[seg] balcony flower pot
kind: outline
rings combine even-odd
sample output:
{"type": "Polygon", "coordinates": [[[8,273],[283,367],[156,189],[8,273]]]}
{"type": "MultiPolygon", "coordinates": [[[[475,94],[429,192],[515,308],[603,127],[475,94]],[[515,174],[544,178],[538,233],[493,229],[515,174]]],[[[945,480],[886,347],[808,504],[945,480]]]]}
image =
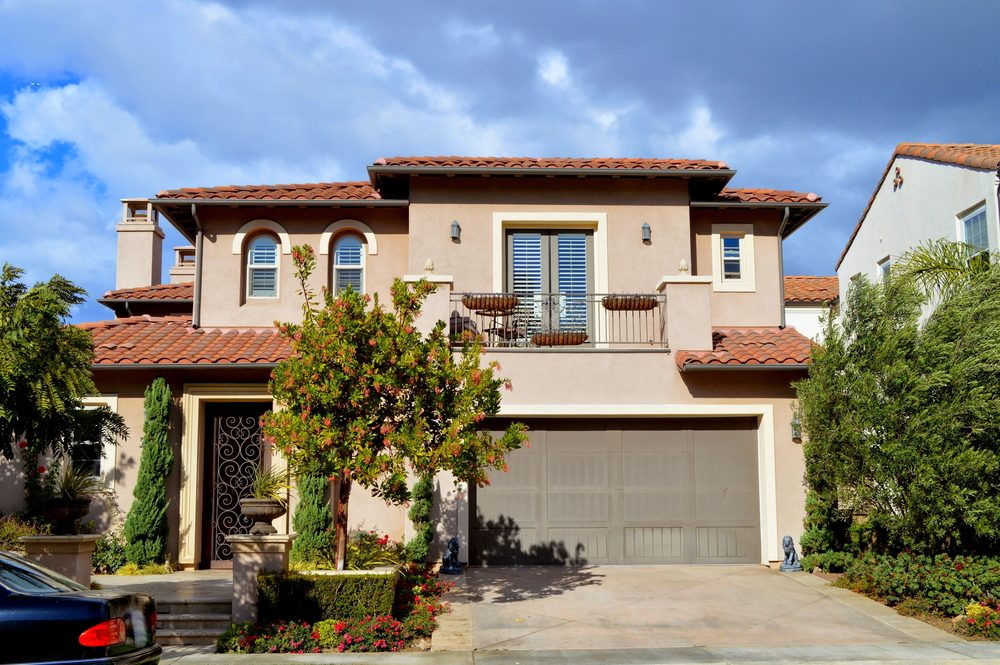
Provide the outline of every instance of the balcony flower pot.
{"type": "Polygon", "coordinates": [[[649,295],[607,295],[602,300],[602,304],[605,309],[612,311],[646,311],[654,309],[657,305],[657,300],[655,296],[649,295]]]}
{"type": "Polygon", "coordinates": [[[44,499],[42,507],[43,516],[52,524],[52,534],[57,535],[74,535],[79,532],[78,521],[88,514],[92,501],[91,497],[68,498],[61,496],[44,499]]]}
{"type": "Polygon", "coordinates": [[[467,308],[481,315],[488,316],[502,316],[512,313],[518,304],[518,297],[510,294],[465,294],[462,298],[462,304],[467,308]]]}
{"type": "Polygon", "coordinates": [[[270,522],[285,514],[286,508],[283,502],[277,499],[259,498],[244,498],[239,501],[243,516],[253,519],[254,523],[250,530],[250,535],[271,535],[276,534],[277,530],[270,522]]]}
{"type": "Polygon", "coordinates": [[[587,333],[581,332],[560,332],[556,332],[538,333],[532,336],[531,340],[534,345],[539,346],[569,346],[584,344],[588,339],[587,333]]]}

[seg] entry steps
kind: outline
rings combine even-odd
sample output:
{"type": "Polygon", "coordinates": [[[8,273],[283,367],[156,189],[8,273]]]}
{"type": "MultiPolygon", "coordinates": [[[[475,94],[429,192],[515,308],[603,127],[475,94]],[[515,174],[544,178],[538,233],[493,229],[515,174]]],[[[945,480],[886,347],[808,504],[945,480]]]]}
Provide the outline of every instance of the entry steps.
{"type": "Polygon", "coordinates": [[[215,600],[165,601],[157,604],[157,625],[156,642],[164,646],[191,646],[214,645],[217,639],[232,624],[232,601],[215,600]]]}

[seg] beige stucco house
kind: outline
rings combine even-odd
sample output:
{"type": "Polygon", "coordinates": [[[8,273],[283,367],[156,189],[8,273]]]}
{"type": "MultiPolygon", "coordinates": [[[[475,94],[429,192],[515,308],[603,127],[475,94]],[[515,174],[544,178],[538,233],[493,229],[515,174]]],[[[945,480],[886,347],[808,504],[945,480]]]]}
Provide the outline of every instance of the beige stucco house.
{"type": "MultiPolygon", "coordinates": [[[[547,159],[406,157],[379,160],[368,167],[369,182],[197,188],[164,191],[150,199],[126,199],[120,224],[117,287],[102,298],[117,318],[83,325],[93,333],[97,357],[94,372],[104,400],[123,415],[133,431],[129,441],[109,453],[104,469],[127,510],[139,460],[143,390],[155,376],[166,376],[176,396],[173,436],[178,460],[171,482],[171,554],[182,568],[226,566],[225,533],[246,528],[234,503],[247,472],[262,456],[257,419],[272,403],[266,386],[270,371],[288,352],[273,323],[301,315],[289,252],[294,244],[311,244],[320,258],[314,286],[386,293],[394,277],[429,279],[439,286],[424,308],[423,325],[444,319],[455,337],[476,334],[513,384],[494,428],[513,417],[529,424],[531,446],[511,455],[508,474],[494,474],[489,488],[461,488],[443,473],[437,482],[439,534],[461,537],[461,558],[474,563],[767,563],[779,560],[781,535],[799,535],[803,513],[803,454],[791,431],[792,381],[803,377],[811,342],[792,327],[783,327],[782,240],[826,206],[815,194],[725,187],[735,172],[722,162],[666,159],[547,159]],[[162,228],[171,223],[192,245],[178,249],[169,284],[159,284],[162,228]]],[[[353,523],[404,538],[410,528],[403,508],[390,508],[356,491],[350,510],[353,523]]]]}

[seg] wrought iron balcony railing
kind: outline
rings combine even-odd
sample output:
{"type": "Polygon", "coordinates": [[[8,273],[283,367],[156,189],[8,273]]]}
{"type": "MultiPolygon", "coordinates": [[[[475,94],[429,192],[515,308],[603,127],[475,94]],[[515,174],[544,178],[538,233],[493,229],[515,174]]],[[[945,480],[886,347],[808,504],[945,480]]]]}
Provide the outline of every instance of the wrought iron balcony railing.
{"type": "Polygon", "coordinates": [[[665,295],[659,294],[526,293],[453,293],[451,299],[450,336],[455,343],[477,339],[486,347],[537,348],[586,346],[598,348],[611,347],[666,347],[665,320],[665,295]]]}

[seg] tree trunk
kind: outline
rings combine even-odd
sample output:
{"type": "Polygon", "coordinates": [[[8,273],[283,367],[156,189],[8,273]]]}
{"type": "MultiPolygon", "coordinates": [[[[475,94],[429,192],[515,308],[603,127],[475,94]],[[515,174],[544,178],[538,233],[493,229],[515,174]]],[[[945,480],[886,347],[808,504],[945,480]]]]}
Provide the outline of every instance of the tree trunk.
{"type": "Polygon", "coordinates": [[[346,566],[346,555],[348,532],[348,506],[352,484],[350,478],[344,477],[337,483],[338,495],[335,524],[336,550],[336,570],[344,570],[346,566]]]}

